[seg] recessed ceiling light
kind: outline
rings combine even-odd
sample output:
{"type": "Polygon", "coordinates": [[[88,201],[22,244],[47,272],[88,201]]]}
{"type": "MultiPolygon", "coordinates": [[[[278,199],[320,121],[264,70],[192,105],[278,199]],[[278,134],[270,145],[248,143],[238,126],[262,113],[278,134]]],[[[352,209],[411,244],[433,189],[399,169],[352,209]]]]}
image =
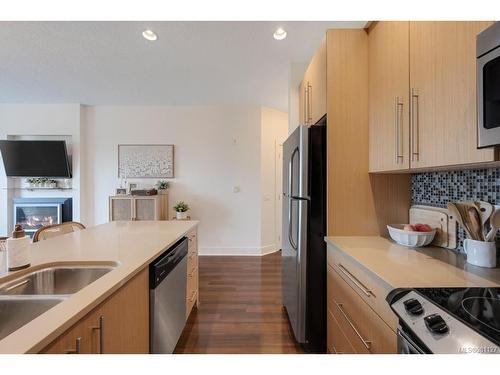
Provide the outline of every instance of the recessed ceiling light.
{"type": "Polygon", "coordinates": [[[274,39],[278,40],[282,40],[286,38],[287,34],[287,32],[282,28],[278,28],[274,33],[273,35],[274,39]]]}
{"type": "Polygon", "coordinates": [[[148,29],[142,32],[142,36],[146,39],[150,41],[154,41],[158,39],[158,37],[152,30],[148,29]]]}

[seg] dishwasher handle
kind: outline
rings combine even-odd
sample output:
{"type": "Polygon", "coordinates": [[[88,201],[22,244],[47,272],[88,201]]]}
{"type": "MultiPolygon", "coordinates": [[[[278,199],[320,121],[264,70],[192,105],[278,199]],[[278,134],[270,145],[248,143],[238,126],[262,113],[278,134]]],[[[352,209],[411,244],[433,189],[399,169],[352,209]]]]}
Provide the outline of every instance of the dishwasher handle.
{"type": "Polygon", "coordinates": [[[174,245],[167,250],[154,261],[150,266],[150,289],[155,289],[182,260],[188,253],[188,239],[184,237],[174,245]]]}

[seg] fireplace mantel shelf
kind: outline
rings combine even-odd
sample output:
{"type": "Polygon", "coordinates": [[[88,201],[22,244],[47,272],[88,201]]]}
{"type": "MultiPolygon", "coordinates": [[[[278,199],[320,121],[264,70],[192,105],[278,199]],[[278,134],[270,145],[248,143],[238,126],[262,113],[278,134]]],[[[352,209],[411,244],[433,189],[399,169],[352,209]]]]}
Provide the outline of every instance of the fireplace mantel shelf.
{"type": "Polygon", "coordinates": [[[0,189],[5,190],[14,190],[33,191],[63,191],[74,190],[73,188],[69,187],[65,187],[47,188],[41,187],[37,188],[25,187],[13,187],[5,188],[5,187],[0,189]]]}

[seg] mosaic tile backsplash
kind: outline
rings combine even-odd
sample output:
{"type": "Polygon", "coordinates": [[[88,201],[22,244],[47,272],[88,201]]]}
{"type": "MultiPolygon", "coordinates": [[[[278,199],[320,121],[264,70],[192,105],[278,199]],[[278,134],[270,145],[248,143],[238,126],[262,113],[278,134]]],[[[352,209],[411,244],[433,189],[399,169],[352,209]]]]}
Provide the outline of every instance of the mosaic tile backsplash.
{"type": "MultiPolygon", "coordinates": [[[[500,168],[493,168],[491,169],[463,170],[455,171],[432,172],[412,174],[411,179],[411,196],[412,204],[416,204],[445,207],[448,202],[464,201],[469,200],[484,200],[496,205],[500,204],[500,168]]],[[[465,233],[459,225],[458,233],[459,243],[457,250],[463,252],[463,241],[465,238],[465,233]]]]}

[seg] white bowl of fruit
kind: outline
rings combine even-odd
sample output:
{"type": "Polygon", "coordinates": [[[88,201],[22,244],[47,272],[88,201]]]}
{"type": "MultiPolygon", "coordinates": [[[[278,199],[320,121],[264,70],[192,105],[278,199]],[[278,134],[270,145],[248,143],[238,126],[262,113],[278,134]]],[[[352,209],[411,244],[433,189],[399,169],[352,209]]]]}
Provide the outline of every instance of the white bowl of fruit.
{"type": "Polygon", "coordinates": [[[393,224],[387,225],[388,230],[391,237],[394,241],[401,245],[409,247],[420,247],[428,245],[432,242],[436,234],[436,230],[426,224],[416,223],[418,224],[393,224]]]}

